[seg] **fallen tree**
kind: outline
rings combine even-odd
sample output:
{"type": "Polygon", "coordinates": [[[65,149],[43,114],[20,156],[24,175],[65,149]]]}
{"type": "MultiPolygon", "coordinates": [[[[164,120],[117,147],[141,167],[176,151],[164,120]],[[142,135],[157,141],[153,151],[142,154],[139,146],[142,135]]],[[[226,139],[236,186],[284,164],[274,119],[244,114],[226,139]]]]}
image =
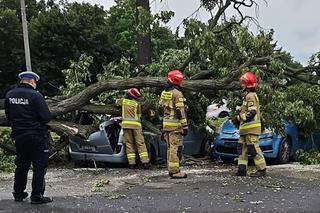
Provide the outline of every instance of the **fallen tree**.
{"type": "MultiPolygon", "coordinates": [[[[96,83],[89,86],[82,91],[72,97],[55,99],[56,98],[49,98],[48,105],[51,113],[54,118],[75,111],[80,110],[92,113],[101,114],[109,114],[115,116],[120,116],[120,109],[113,105],[99,105],[90,103],[90,100],[96,98],[99,94],[113,90],[124,90],[132,87],[143,88],[149,87],[156,88],[164,88],[166,84],[166,79],[161,77],[150,77],[138,77],[120,80],[108,80],[96,83]],[[49,101],[53,99],[54,101],[49,101]]],[[[266,67],[272,62],[272,58],[268,57],[261,58],[253,58],[242,64],[230,74],[228,78],[218,80],[210,79],[212,71],[202,71],[192,77],[191,80],[185,80],[181,88],[186,92],[191,92],[207,94],[211,93],[215,93],[219,91],[235,91],[241,89],[240,84],[237,80],[241,74],[242,70],[247,67],[259,66],[264,65],[263,70],[275,74],[276,71],[271,70],[266,67]]],[[[68,135],[81,135],[83,138],[94,130],[91,126],[86,126],[68,122],[55,121],[49,123],[51,130],[60,134],[66,133],[68,135]]],[[[319,67],[307,67],[299,69],[299,75],[297,75],[297,70],[289,67],[284,73],[284,75],[292,78],[313,84],[317,84],[317,81],[313,79],[308,79],[301,76],[305,75],[305,71],[319,69],[319,67]]],[[[0,110],[0,125],[4,126],[8,125],[5,115],[4,110],[0,110]]],[[[2,104],[1,108],[3,109],[3,101],[0,101],[2,104]]]]}
{"type": "MultiPolygon", "coordinates": [[[[99,127],[88,125],[80,125],[61,118],[76,111],[83,111],[91,113],[118,116],[122,112],[110,101],[102,101],[98,98],[101,94],[124,90],[131,87],[144,88],[155,88],[146,91],[147,95],[153,94],[154,103],[147,106],[156,109],[157,96],[166,83],[165,74],[171,69],[179,69],[185,72],[187,78],[181,87],[189,100],[187,105],[194,110],[189,114],[196,115],[201,114],[200,119],[204,120],[205,108],[211,101],[226,98],[235,99],[230,93],[241,89],[239,78],[244,71],[251,70],[256,72],[262,80],[260,84],[262,89],[262,101],[266,114],[274,109],[283,110],[288,103],[292,105],[287,116],[295,117],[295,113],[302,115],[301,111],[296,110],[292,114],[290,110],[296,107],[304,107],[301,103],[295,100],[291,94],[285,94],[287,88],[296,83],[304,83],[310,85],[318,85],[318,77],[312,74],[313,72],[320,73],[320,67],[316,64],[303,67],[293,62],[292,57],[277,49],[272,37],[272,33],[261,32],[258,36],[251,35],[246,28],[240,25],[247,19],[255,20],[251,17],[245,16],[241,13],[241,8],[247,8],[256,5],[255,1],[215,0],[202,0],[201,6],[211,12],[212,16],[207,25],[188,17],[185,21],[186,35],[181,39],[184,46],[180,49],[188,49],[187,56],[182,57],[183,51],[167,51],[170,53],[158,61],[141,67],[137,74],[134,63],[124,67],[121,62],[109,63],[105,71],[101,71],[101,76],[107,76],[106,79],[97,79],[97,84],[86,81],[89,75],[88,68],[93,59],[84,62],[79,65],[72,61],[70,68],[71,73],[76,73],[75,80],[66,76],[66,85],[68,80],[80,87],[71,95],[62,94],[58,97],[51,97],[46,100],[54,120],[48,124],[51,130],[62,136],[73,136],[86,137],[99,127]],[[277,95],[285,101],[289,101],[285,105],[273,106],[272,94],[277,95]],[[233,18],[227,19],[226,11],[231,5],[238,14],[238,19],[233,18]],[[208,97],[212,98],[209,102],[208,97]]],[[[3,100],[0,100],[0,125],[7,126],[3,104],[3,100]]],[[[148,130],[159,134],[157,127],[145,118],[142,123],[148,130]]],[[[281,118],[282,114],[274,111],[270,120],[281,118]]],[[[307,103],[311,102],[308,98],[307,103]]]]}

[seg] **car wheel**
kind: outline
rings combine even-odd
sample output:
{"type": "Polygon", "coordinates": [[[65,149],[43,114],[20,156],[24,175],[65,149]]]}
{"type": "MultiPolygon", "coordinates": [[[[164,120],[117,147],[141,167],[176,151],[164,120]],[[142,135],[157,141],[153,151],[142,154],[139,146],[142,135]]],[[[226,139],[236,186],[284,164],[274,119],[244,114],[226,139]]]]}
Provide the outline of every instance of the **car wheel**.
{"type": "Polygon", "coordinates": [[[291,148],[292,148],[290,139],[286,137],[281,141],[278,154],[276,161],[276,162],[281,164],[289,162],[290,158],[291,148]]]}
{"type": "Polygon", "coordinates": [[[202,143],[201,148],[201,153],[204,155],[208,155],[211,151],[211,144],[212,142],[208,140],[204,140],[202,143]]]}
{"type": "Polygon", "coordinates": [[[201,144],[199,151],[199,153],[195,154],[194,157],[198,157],[199,158],[209,155],[209,154],[211,150],[211,142],[209,140],[205,139],[204,139],[201,144]]]}

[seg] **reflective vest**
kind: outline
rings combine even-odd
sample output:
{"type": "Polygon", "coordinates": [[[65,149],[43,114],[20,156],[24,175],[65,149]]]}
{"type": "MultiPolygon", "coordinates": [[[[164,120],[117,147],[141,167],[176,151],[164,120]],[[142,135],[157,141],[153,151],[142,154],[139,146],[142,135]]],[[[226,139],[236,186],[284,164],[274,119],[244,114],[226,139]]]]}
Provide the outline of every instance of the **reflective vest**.
{"type": "Polygon", "coordinates": [[[249,92],[245,97],[242,104],[239,116],[240,116],[240,121],[239,134],[242,135],[252,134],[257,135],[261,134],[261,125],[259,100],[256,93],[254,92],[249,92]],[[249,111],[253,111],[253,109],[256,113],[255,115],[251,120],[247,120],[246,115],[249,111]]]}
{"type": "Polygon", "coordinates": [[[142,128],[141,123],[141,119],[140,121],[141,115],[141,107],[139,103],[135,100],[129,99],[124,99],[126,98],[117,100],[117,105],[121,105],[122,107],[122,128],[127,129],[137,129],[142,128]]]}
{"type": "Polygon", "coordinates": [[[161,95],[159,103],[161,110],[159,110],[163,112],[163,118],[162,116],[163,124],[163,130],[166,131],[178,131],[183,132],[183,127],[188,125],[187,124],[187,120],[185,110],[185,103],[184,105],[185,99],[181,91],[180,91],[175,88],[170,89],[172,90],[166,90],[161,93],[161,95]]]}

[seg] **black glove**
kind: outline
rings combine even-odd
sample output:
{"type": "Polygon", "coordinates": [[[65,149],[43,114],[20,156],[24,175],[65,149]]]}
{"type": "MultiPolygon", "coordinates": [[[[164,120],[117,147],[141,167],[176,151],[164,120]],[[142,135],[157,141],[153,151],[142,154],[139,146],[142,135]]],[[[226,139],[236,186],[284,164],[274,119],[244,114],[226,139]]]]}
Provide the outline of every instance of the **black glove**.
{"type": "Polygon", "coordinates": [[[188,134],[188,128],[183,128],[183,132],[182,135],[185,136],[188,134]]]}
{"type": "Polygon", "coordinates": [[[252,120],[255,116],[256,115],[256,111],[254,110],[247,112],[246,115],[246,121],[248,122],[252,120]]]}

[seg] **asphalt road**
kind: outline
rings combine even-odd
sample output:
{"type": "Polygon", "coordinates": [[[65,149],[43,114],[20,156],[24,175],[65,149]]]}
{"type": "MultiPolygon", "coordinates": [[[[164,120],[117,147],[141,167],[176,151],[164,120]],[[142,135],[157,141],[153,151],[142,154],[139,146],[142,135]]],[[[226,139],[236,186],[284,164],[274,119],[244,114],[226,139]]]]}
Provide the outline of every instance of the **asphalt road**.
{"type": "Polygon", "coordinates": [[[54,202],[49,204],[36,206],[30,204],[29,199],[21,203],[14,202],[11,197],[12,179],[12,174],[0,174],[0,212],[122,212],[320,212],[320,166],[308,166],[292,165],[273,166],[268,168],[268,176],[264,178],[236,177],[232,176],[235,165],[220,165],[207,163],[209,164],[198,166],[187,166],[183,168],[188,174],[188,179],[173,180],[168,178],[165,168],[154,168],[150,170],[130,170],[121,168],[105,169],[49,169],[47,176],[47,194],[53,196],[54,202]]]}

